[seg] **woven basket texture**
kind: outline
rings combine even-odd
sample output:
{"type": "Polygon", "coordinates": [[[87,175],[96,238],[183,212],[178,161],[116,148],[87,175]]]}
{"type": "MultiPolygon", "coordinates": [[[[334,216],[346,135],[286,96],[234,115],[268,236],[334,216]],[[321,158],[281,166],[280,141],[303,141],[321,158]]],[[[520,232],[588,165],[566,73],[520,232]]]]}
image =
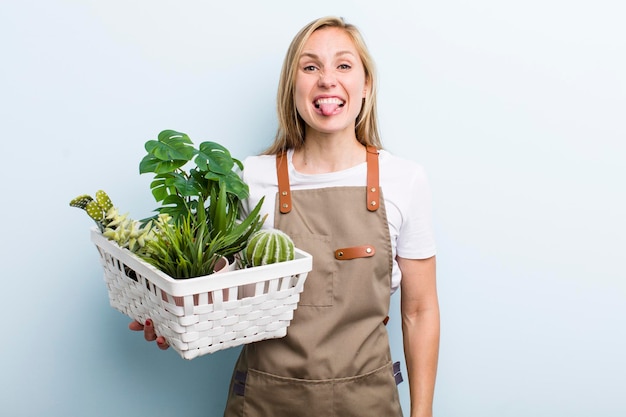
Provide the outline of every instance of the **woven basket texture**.
{"type": "Polygon", "coordinates": [[[257,267],[217,273],[203,277],[179,280],[170,277],[101,235],[97,230],[93,228],[91,237],[99,252],[111,306],[129,317],[143,324],[148,317],[154,322],[156,333],[165,337],[170,345],[185,359],[191,359],[220,350],[266,339],[284,337],[298,303],[308,273],[312,267],[312,256],[296,248],[296,260],[257,267]]]}

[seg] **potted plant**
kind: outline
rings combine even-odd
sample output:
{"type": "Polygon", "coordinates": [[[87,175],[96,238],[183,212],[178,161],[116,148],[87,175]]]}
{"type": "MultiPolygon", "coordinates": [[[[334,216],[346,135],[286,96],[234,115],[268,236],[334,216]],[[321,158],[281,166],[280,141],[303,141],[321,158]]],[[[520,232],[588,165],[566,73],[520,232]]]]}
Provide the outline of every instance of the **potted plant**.
{"type": "Polygon", "coordinates": [[[259,214],[263,198],[245,219],[240,219],[241,201],[248,197],[248,188],[234,168],[243,169],[242,163],[233,157],[226,148],[216,142],[202,142],[196,150],[187,134],[171,130],[165,130],[160,133],[157,140],[148,140],[145,145],[147,153],[140,163],[140,173],[155,173],[151,188],[154,199],[162,204],[156,211],[171,216],[173,222],[168,222],[148,245],[153,249],[146,261],[176,278],[185,278],[207,275],[212,272],[215,264],[222,255],[232,262],[235,255],[241,251],[252,234],[260,229],[264,221],[259,214]]]}

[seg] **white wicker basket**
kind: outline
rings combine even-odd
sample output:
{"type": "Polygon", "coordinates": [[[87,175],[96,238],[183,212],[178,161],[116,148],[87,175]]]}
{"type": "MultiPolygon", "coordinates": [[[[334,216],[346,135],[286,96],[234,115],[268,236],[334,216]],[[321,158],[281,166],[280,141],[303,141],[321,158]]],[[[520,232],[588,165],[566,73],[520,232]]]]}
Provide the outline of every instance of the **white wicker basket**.
{"type": "Polygon", "coordinates": [[[213,274],[208,276],[180,280],[174,279],[103,236],[95,227],[91,232],[91,240],[97,247],[100,255],[111,306],[129,317],[142,323],[149,317],[154,323],[157,334],[164,336],[172,347],[186,360],[223,349],[266,339],[285,336],[300,297],[307,274],[312,269],[312,256],[296,248],[296,260],[257,267],[213,274]]]}

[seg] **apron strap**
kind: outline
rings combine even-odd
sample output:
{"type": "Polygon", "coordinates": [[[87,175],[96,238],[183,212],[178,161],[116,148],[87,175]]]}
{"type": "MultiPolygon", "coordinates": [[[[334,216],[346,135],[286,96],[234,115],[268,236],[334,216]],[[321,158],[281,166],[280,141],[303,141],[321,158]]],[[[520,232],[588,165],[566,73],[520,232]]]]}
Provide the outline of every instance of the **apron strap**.
{"type": "MultiPolygon", "coordinates": [[[[379,182],[379,168],[378,159],[379,151],[373,146],[367,145],[366,150],[367,174],[367,195],[366,206],[369,211],[376,211],[379,206],[380,195],[379,182]]],[[[285,214],[290,212],[292,207],[290,186],[289,181],[287,153],[282,152],[276,155],[276,169],[278,182],[279,204],[280,213],[285,214]]]]}
{"type": "Polygon", "coordinates": [[[276,167],[278,183],[279,205],[280,213],[285,214],[291,212],[291,196],[289,180],[287,155],[285,151],[276,155],[276,167]]]}
{"type": "Polygon", "coordinates": [[[369,145],[366,147],[367,155],[367,200],[366,202],[368,211],[376,211],[379,206],[379,200],[380,196],[379,187],[379,179],[378,150],[373,146],[369,145]]]}

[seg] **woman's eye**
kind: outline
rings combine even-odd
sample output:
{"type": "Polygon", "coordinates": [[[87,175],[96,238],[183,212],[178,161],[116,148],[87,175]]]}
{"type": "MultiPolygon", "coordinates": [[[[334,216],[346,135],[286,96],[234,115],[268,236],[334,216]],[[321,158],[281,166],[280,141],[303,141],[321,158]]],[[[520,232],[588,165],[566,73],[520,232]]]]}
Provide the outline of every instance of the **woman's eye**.
{"type": "Polygon", "coordinates": [[[337,67],[341,70],[348,70],[352,67],[348,64],[342,64],[337,67]]]}
{"type": "Polygon", "coordinates": [[[316,70],[316,67],[312,65],[307,65],[309,66],[304,66],[303,69],[305,72],[312,72],[316,70]]]}

